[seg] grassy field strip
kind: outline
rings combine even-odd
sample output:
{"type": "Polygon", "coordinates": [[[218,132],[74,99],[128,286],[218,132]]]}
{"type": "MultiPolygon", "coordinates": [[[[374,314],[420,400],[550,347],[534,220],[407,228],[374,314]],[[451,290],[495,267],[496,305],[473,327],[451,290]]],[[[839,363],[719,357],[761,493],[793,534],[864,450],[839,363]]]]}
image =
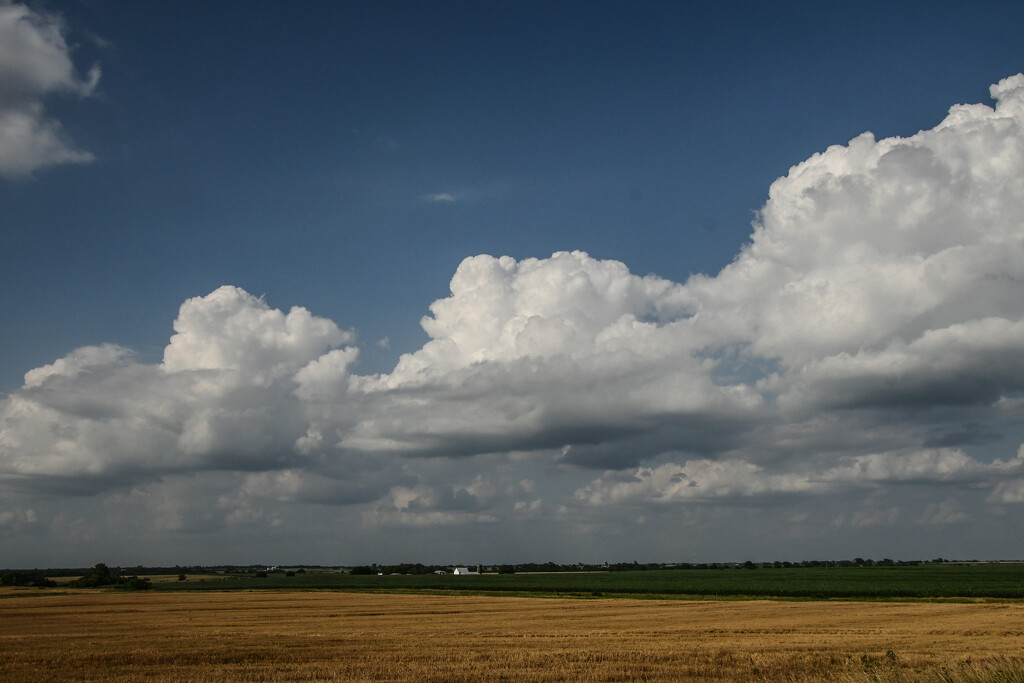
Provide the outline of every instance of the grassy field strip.
{"type": "Polygon", "coordinates": [[[114,593],[92,591],[0,601],[0,679],[7,681],[82,680],[96,681],[347,680],[433,681],[506,679],[519,681],[692,680],[936,680],[944,670],[952,676],[1008,668],[1024,672],[1024,604],[835,603],[811,602],[700,602],[640,600],[544,600],[481,596],[391,595],[315,592],[114,593]]]}
{"type": "Polygon", "coordinates": [[[501,594],[530,594],[652,597],[657,596],[711,597],[821,599],[837,598],[874,600],[887,599],[1024,599],[1024,563],[936,564],[915,566],[742,569],[620,571],[579,573],[569,572],[513,574],[492,574],[480,576],[424,575],[385,576],[351,574],[340,572],[312,572],[290,576],[283,573],[272,573],[266,576],[226,575],[204,580],[195,576],[184,582],[173,581],[161,582],[156,587],[163,590],[231,589],[235,588],[318,589],[365,591],[388,590],[486,592],[501,594]]]}

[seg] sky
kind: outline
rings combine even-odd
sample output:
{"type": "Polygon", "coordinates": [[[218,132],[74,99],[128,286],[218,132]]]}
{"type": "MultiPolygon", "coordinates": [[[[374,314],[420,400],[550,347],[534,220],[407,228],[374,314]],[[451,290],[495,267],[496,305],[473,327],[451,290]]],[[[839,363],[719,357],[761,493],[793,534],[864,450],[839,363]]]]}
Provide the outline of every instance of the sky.
{"type": "Polygon", "coordinates": [[[757,561],[820,559],[1024,559],[1024,55],[1021,3],[937,3],[415,2],[247,3],[0,0],[0,567],[115,565],[757,561]]]}

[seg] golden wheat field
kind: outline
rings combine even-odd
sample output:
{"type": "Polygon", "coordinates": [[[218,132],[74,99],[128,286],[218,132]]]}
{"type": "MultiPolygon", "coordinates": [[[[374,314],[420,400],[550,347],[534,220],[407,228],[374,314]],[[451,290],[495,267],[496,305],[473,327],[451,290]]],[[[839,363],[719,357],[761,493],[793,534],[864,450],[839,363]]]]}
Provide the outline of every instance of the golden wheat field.
{"type": "Polygon", "coordinates": [[[536,681],[817,680],[1017,680],[1024,667],[1024,604],[800,602],[743,601],[729,602],[555,599],[317,592],[126,593],[85,591],[60,594],[9,593],[0,600],[0,681],[462,681],[483,680],[536,681]]]}

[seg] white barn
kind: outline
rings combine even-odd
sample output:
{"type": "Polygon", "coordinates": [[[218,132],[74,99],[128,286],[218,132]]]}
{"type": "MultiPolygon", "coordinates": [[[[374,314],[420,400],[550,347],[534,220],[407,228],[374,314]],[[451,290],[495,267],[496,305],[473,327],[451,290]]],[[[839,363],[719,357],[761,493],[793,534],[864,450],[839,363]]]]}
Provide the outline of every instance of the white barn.
{"type": "Polygon", "coordinates": [[[480,573],[476,571],[472,571],[465,567],[455,567],[452,573],[455,575],[479,575],[480,573]]]}

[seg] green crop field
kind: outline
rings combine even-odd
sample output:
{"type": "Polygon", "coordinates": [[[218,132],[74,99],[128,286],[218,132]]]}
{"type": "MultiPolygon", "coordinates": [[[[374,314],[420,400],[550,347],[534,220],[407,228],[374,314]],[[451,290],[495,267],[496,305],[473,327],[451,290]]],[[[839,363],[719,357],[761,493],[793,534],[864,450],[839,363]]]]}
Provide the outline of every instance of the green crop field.
{"type": "Polygon", "coordinates": [[[1024,563],[993,563],[959,564],[947,563],[886,567],[740,568],[598,572],[588,573],[485,574],[480,576],[428,575],[385,576],[348,574],[340,571],[299,573],[289,577],[282,573],[271,573],[264,577],[238,575],[156,584],[156,590],[297,589],[301,590],[412,591],[597,596],[717,597],[722,598],[761,597],[765,598],[882,600],[893,599],[964,598],[1024,599],[1024,563]]]}

